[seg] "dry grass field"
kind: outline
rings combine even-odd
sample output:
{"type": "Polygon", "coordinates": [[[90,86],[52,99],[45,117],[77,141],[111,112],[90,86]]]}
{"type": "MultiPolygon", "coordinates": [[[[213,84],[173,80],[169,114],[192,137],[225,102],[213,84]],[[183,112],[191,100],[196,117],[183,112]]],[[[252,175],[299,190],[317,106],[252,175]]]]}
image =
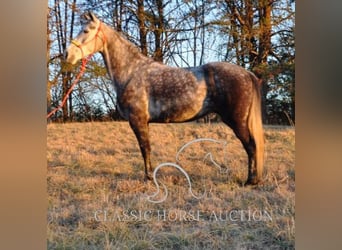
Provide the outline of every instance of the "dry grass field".
{"type": "MultiPolygon", "coordinates": [[[[164,162],[176,163],[176,154],[184,144],[199,138],[210,138],[226,142],[226,145],[205,141],[191,143],[179,156],[179,164],[190,177],[193,192],[199,199],[193,197],[189,191],[189,183],[182,172],[171,166],[161,167],[157,173],[157,180],[161,187],[165,186],[168,192],[165,201],[158,203],[150,202],[147,198],[158,191],[154,182],[144,182],[143,161],[135,138],[127,122],[110,122],[106,123],[85,123],[51,124],[47,125],[47,162],[48,210],[47,239],[48,249],[294,249],[295,229],[295,132],[293,128],[265,128],[266,145],[265,178],[263,184],[257,187],[242,186],[247,177],[247,157],[240,143],[230,129],[221,123],[208,125],[195,123],[173,124],[150,124],[150,131],[152,154],[152,163],[155,167],[164,162]],[[221,165],[221,171],[211,160],[209,152],[216,164],[221,165]]],[[[162,189],[152,200],[160,199],[167,193],[162,189]]]]}

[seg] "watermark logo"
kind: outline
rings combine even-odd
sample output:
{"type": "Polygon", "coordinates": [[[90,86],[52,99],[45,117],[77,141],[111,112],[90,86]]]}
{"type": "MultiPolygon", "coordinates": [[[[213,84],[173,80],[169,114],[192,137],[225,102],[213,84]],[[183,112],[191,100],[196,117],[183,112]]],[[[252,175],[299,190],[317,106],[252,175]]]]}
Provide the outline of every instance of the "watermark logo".
{"type": "Polygon", "coordinates": [[[226,222],[230,223],[243,222],[262,222],[273,221],[272,214],[266,210],[255,210],[249,209],[245,210],[241,209],[211,211],[193,210],[169,209],[155,210],[139,210],[131,209],[123,210],[101,209],[94,212],[94,220],[100,222],[133,222],[140,221],[151,222],[155,221],[172,222],[198,222],[202,221],[215,222],[226,222]]]}
{"type": "MultiPolygon", "coordinates": [[[[179,171],[183,174],[187,181],[188,187],[189,185],[188,191],[191,196],[196,199],[201,199],[205,197],[207,192],[205,188],[202,195],[195,195],[192,187],[191,180],[188,173],[184,169],[181,165],[180,157],[185,150],[193,145],[193,144],[205,142],[218,144],[221,148],[224,155],[224,160],[226,160],[226,148],[227,142],[213,139],[209,138],[200,138],[191,141],[182,146],[178,151],[176,155],[176,163],[168,162],[162,163],[157,166],[154,170],[153,175],[153,180],[157,190],[152,195],[147,195],[146,199],[150,202],[155,203],[162,203],[167,199],[168,195],[168,190],[166,186],[162,182],[158,182],[157,174],[160,169],[164,167],[172,167],[179,171]],[[163,197],[156,199],[161,194],[159,193],[164,193],[163,197]],[[161,190],[159,183],[161,183],[163,192],[161,190]]],[[[224,174],[228,173],[229,169],[227,168],[222,168],[220,164],[219,164],[214,160],[212,152],[206,152],[205,156],[204,156],[203,160],[209,159],[213,166],[215,166],[220,172],[220,173],[224,174]]]]}

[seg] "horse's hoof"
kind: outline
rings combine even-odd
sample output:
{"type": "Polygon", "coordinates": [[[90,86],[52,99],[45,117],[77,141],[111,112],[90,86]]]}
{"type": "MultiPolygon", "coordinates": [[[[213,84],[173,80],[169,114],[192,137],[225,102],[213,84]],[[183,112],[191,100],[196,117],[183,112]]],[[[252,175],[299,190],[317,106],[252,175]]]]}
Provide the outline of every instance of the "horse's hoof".
{"type": "Polygon", "coordinates": [[[248,179],[245,184],[245,186],[255,186],[259,184],[261,182],[256,178],[252,178],[254,179],[248,179]]]}
{"type": "Polygon", "coordinates": [[[148,174],[144,176],[146,177],[144,178],[145,182],[150,181],[152,181],[154,179],[149,175],[148,174]]]}

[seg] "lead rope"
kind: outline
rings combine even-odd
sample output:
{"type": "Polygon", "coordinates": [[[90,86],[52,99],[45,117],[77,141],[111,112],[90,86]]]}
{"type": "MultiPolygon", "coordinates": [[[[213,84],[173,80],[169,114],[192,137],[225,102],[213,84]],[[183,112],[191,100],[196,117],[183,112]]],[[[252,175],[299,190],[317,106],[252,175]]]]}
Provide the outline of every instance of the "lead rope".
{"type": "Polygon", "coordinates": [[[87,57],[82,59],[82,63],[80,71],[76,78],[73,82],[70,88],[63,99],[61,104],[49,113],[47,115],[47,119],[51,117],[51,116],[65,105],[66,101],[70,94],[73,89],[78,82],[81,76],[84,74],[87,62],[89,61],[93,54],[91,54],[87,57]]]}

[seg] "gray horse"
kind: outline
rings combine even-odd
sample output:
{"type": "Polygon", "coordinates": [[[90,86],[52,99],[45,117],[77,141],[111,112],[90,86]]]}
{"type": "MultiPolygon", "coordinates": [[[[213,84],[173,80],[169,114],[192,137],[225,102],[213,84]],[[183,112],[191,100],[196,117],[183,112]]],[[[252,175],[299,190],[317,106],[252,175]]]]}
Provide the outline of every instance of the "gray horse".
{"type": "Polygon", "coordinates": [[[145,179],[151,179],[148,170],[152,171],[150,159],[150,146],[148,124],[152,122],[161,123],[192,121],[206,115],[211,112],[215,112],[221,116],[223,122],[233,129],[248,155],[248,178],[246,184],[256,184],[262,180],[264,148],[264,141],[261,115],[260,80],[252,73],[239,66],[225,62],[209,63],[199,67],[187,68],[179,68],[167,66],[141,54],[138,48],[133,45],[116,31],[102,22],[93,13],[84,13],[81,18],[83,25],[83,29],[71,43],[66,52],[67,62],[74,64],[79,60],[97,52],[102,54],[106,67],[115,88],[117,99],[118,109],[122,117],[128,121],[137,138],[144,161],[145,167],[145,179]]]}

